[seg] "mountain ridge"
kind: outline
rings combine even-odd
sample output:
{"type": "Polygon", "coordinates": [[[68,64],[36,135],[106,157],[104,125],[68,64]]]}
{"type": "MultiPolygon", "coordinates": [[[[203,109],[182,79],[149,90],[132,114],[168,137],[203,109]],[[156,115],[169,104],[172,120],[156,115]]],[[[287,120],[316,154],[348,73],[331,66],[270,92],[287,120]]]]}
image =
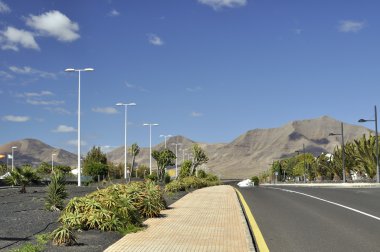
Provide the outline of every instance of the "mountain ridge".
{"type": "MultiPolygon", "coordinates": [[[[340,136],[329,136],[329,133],[340,133],[341,129],[341,122],[329,116],[323,116],[313,119],[297,120],[289,122],[277,128],[259,129],[259,128],[246,131],[228,143],[207,143],[197,142],[180,135],[171,137],[167,139],[167,147],[175,153],[175,148],[174,143],[180,143],[178,150],[178,163],[181,164],[185,159],[190,158],[190,149],[193,144],[197,143],[204,149],[209,158],[209,162],[204,167],[207,171],[211,171],[223,178],[244,178],[259,174],[259,173],[268,169],[273,161],[293,155],[297,150],[301,150],[304,143],[306,151],[318,156],[323,152],[332,152],[336,146],[340,146],[341,142],[340,136]]],[[[35,139],[22,139],[24,140],[15,141],[8,143],[0,147],[0,153],[9,153],[12,146],[18,146],[17,151],[22,155],[18,157],[16,152],[15,157],[15,162],[28,161],[35,164],[39,161],[50,162],[53,151],[58,155],[54,158],[55,162],[76,167],[77,155],[61,149],[55,148],[40,141],[35,139]]],[[[374,132],[365,127],[344,123],[344,134],[345,142],[350,141],[364,134],[369,134],[374,132]]],[[[109,161],[116,163],[124,163],[124,146],[120,146],[106,154],[109,161]]],[[[149,148],[141,148],[139,154],[136,158],[136,165],[143,164],[149,166],[149,148]]],[[[152,151],[164,148],[164,141],[152,147],[152,151]]],[[[156,169],[156,162],[152,161],[152,168],[156,169]]],[[[128,154],[128,162],[130,162],[130,156],[128,154]]]]}

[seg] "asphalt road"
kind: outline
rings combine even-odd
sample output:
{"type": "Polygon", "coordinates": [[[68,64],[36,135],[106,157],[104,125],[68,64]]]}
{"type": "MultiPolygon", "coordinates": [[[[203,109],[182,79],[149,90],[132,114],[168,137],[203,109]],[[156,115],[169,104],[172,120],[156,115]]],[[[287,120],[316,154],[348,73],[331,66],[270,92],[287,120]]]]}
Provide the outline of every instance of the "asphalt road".
{"type": "Polygon", "coordinates": [[[277,187],[256,187],[254,188],[239,188],[252,212],[268,246],[271,251],[380,251],[380,188],[352,189],[330,188],[323,188],[277,187]],[[299,192],[316,197],[342,205],[340,206],[296,193],[282,190],[281,189],[299,192]],[[353,208],[348,209],[343,206],[353,208]],[[363,213],[355,212],[357,210],[363,213]]]}

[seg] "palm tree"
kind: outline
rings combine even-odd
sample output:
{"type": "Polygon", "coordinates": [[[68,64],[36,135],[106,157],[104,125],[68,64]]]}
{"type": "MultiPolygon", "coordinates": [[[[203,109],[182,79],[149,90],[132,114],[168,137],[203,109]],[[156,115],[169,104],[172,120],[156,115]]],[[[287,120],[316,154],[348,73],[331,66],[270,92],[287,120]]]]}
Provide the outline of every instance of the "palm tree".
{"type": "Polygon", "coordinates": [[[31,184],[33,183],[37,183],[40,179],[36,173],[36,169],[35,171],[31,166],[27,165],[26,165],[21,168],[16,168],[15,170],[11,171],[10,172],[10,176],[6,177],[6,180],[8,184],[15,185],[19,185],[22,187],[20,191],[22,193],[26,193],[26,186],[31,184]]]}
{"type": "Polygon", "coordinates": [[[129,149],[129,152],[132,156],[131,171],[132,172],[134,167],[135,161],[136,156],[139,154],[140,150],[140,148],[137,143],[133,143],[129,149]]]}
{"type": "Polygon", "coordinates": [[[366,173],[371,179],[376,175],[376,159],[375,136],[370,136],[367,140],[365,135],[363,135],[361,139],[354,140],[355,148],[354,158],[356,162],[357,166],[361,171],[366,173]]]}

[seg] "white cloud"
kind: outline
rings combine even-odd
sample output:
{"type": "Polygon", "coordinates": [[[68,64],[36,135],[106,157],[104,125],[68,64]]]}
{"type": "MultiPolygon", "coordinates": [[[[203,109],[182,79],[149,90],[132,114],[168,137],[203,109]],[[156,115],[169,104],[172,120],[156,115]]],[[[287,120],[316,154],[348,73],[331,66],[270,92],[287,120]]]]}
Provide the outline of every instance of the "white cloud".
{"type": "Polygon", "coordinates": [[[110,114],[114,114],[118,113],[116,109],[117,108],[111,107],[106,107],[100,108],[102,107],[96,107],[98,108],[93,108],[92,111],[98,113],[110,114]]]}
{"type": "Polygon", "coordinates": [[[338,29],[341,32],[347,33],[350,32],[358,32],[364,28],[365,24],[365,22],[363,21],[344,20],[343,20],[339,22],[338,29]]]}
{"type": "Polygon", "coordinates": [[[22,74],[30,74],[32,72],[32,68],[27,66],[22,67],[10,66],[9,68],[12,72],[22,74]]]}
{"type": "Polygon", "coordinates": [[[186,88],[186,91],[191,92],[198,92],[202,90],[202,87],[198,86],[197,86],[193,88],[186,88]]]}
{"type": "Polygon", "coordinates": [[[141,86],[134,85],[127,82],[125,82],[126,87],[132,89],[137,89],[139,91],[144,92],[148,92],[148,90],[141,86]]]}
{"type": "Polygon", "coordinates": [[[27,17],[26,24],[35,29],[41,33],[41,35],[50,36],[54,37],[60,41],[66,42],[70,42],[76,40],[81,36],[77,33],[79,30],[79,25],[76,23],[71,21],[67,16],[56,10],[52,10],[54,11],[49,11],[38,16],[30,15],[28,19],[27,17]]]}
{"type": "MultiPolygon", "coordinates": [[[[67,141],[68,146],[69,145],[72,145],[77,146],[78,144],[78,140],[76,139],[72,140],[67,141]]],[[[83,140],[82,139],[80,145],[83,146],[84,146],[88,144],[83,140]]]]}
{"type": "Polygon", "coordinates": [[[151,43],[153,45],[157,46],[161,46],[165,43],[164,42],[161,38],[154,34],[147,34],[149,43],[151,43]]]}
{"type": "Polygon", "coordinates": [[[30,97],[38,97],[45,96],[49,96],[53,95],[53,93],[49,91],[41,91],[40,93],[30,92],[28,92],[24,93],[25,96],[30,97]]]}
{"type": "Polygon", "coordinates": [[[4,71],[0,71],[0,78],[3,79],[8,79],[8,80],[13,78],[14,77],[10,74],[4,71]]]}
{"type": "Polygon", "coordinates": [[[30,120],[30,117],[26,116],[19,116],[11,115],[7,115],[3,117],[4,122],[5,121],[14,122],[26,122],[30,120]]]}
{"type": "Polygon", "coordinates": [[[218,10],[223,8],[224,7],[231,7],[229,8],[235,7],[239,7],[244,6],[247,4],[247,0],[198,0],[199,3],[204,4],[210,6],[215,10],[218,10]]]}
{"type": "Polygon", "coordinates": [[[10,26],[5,30],[0,32],[0,42],[2,50],[12,50],[17,51],[19,50],[18,46],[22,45],[22,47],[31,49],[40,50],[40,49],[34,38],[34,36],[31,32],[19,29],[10,26]]]}
{"type": "Polygon", "coordinates": [[[203,113],[197,112],[192,112],[191,115],[193,117],[199,117],[203,116],[203,113]]]}
{"type": "Polygon", "coordinates": [[[34,105],[45,105],[45,106],[49,105],[53,105],[55,106],[60,105],[65,103],[64,101],[60,100],[52,100],[46,101],[48,100],[32,99],[29,98],[25,101],[29,104],[34,105]]]}
{"type": "Polygon", "coordinates": [[[56,114],[67,115],[71,115],[71,112],[63,108],[59,107],[45,107],[44,109],[56,114]]]}
{"type": "Polygon", "coordinates": [[[108,13],[108,16],[113,17],[115,17],[120,15],[120,11],[119,13],[118,11],[114,9],[112,10],[108,13]]]}
{"type": "Polygon", "coordinates": [[[0,13],[6,13],[11,11],[11,10],[4,2],[0,0],[0,13]]]}
{"type": "Polygon", "coordinates": [[[30,75],[37,75],[42,78],[47,78],[56,79],[56,74],[36,69],[34,69],[28,66],[20,67],[14,66],[10,66],[9,69],[13,72],[17,74],[30,75]]]}
{"type": "Polygon", "coordinates": [[[60,125],[55,129],[54,128],[53,132],[60,133],[65,133],[76,132],[76,129],[73,127],[65,125],[60,125]]]}

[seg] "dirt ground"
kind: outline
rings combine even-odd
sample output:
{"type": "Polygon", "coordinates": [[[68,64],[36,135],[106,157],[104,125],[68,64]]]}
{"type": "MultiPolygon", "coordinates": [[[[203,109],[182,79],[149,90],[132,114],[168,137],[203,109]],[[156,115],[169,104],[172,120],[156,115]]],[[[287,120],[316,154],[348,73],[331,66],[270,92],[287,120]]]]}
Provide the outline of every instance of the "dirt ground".
{"type": "MultiPolygon", "coordinates": [[[[0,250],[5,251],[11,250],[21,246],[28,242],[35,243],[35,235],[48,233],[60,226],[57,222],[60,212],[51,212],[44,209],[47,186],[42,187],[27,187],[27,193],[23,194],[19,193],[20,188],[0,188],[0,250]]],[[[122,237],[122,235],[116,232],[103,232],[96,230],[76,232],[77,240],[80,245],[68,247],[59,247],[51,245],[50,243],[46,245],[46,251],[90,251],[94,252],[98,251],[102,251],[122,237]]],[[[66,204],[71,197],[83,196],[97,189],[97,186],[86,186],[78,187],[74,185],[68,185],[67,188],[69,195],[66,204]]],[[[165,195],[165,199],[169,205],[185,195],[186,191],[181,193],[170,195],[165,195]]]]}

